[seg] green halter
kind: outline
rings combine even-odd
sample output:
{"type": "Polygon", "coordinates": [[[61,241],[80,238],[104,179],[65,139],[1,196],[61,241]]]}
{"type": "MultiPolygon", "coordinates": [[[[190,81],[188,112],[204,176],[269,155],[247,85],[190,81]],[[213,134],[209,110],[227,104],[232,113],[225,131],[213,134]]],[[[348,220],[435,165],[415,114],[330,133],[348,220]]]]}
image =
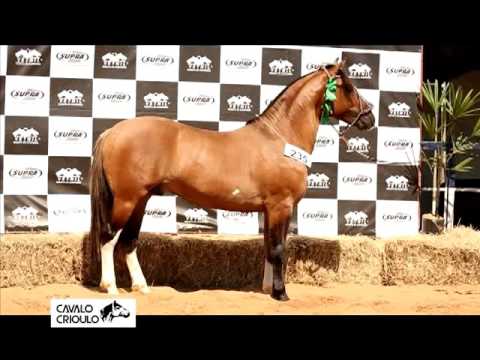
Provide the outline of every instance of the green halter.
{"type": "Polygon", "coordinates": [[[327,84],[325,92],[323,108],[323,111],[321,119],[321,124],[329,124],[329,117],[332,111],[332,102],[337,99],[336,98],[336,79],[335,77],[331,77],[327,82],[327,84]]]}

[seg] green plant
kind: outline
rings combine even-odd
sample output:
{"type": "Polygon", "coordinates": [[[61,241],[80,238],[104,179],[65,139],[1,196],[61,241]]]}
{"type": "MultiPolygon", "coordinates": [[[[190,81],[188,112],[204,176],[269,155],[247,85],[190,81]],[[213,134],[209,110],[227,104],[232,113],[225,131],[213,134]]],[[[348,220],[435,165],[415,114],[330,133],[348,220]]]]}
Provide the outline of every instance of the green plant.
{"type": "Polygon", "coordinates": [[[480,93],[470,89],[466,94],[461,87],[450,83],[439,84],[438,79],[433,82],[425,82],[422,86],[422,95],[426,105],[420,109],[418,117],[420,124],[423,128],[424,140],[428,140],[442,143],[443,147],[434,151],[433,155],[422,151],[423,159],[433,173],[432,214],[438,216],[439,188],[442,182],[445,170],[451,172],[469,172],[472,168],[470,164],[474,158],[473,145],[480,140],[480,116],[476,122],[471,133],[467,135],[459,130],[460,121],[470,121],[480,115],[480,93]],[[465,157],[454,166],[450,165],[453,159],[459,156],[465,157]]]}

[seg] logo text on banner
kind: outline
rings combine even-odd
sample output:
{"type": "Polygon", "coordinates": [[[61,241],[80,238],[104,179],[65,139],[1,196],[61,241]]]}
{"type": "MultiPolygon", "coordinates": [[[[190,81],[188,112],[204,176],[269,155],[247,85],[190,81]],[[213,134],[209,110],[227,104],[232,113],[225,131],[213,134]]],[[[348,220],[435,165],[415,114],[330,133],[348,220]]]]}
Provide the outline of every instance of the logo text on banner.
{"type": "Polygon", "coordinates": [[[51,328],[86,328],[90,327],[111,328],[132,328],[136,327],[136,299],[52,299],[50,311],[51,315],[51,328]]]}

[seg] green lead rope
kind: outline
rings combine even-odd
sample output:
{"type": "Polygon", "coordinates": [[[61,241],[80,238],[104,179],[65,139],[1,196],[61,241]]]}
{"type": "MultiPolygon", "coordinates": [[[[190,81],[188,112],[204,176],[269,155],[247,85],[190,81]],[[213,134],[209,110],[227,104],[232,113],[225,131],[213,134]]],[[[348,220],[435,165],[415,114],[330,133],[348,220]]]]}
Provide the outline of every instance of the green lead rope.
{"type": "Polygon", "coordinates": [[[337,78],[333,77],[328,80],[326,88],[324,102],[323,107],[323,111],[321,119],[321,124],[329,124],[329,117],[332,110],[332,102],[337,99],[336,98],[336,79],[337,78]]]}

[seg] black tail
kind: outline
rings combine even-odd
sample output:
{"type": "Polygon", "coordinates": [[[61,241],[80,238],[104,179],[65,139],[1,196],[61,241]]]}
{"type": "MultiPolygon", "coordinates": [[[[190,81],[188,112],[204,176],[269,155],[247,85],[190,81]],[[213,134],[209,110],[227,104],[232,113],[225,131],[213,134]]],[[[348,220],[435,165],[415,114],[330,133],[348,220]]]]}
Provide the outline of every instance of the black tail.
{"type": "Polygon", "coordinates": [[[106,179],[103,167],[103,157],[102,152],[103,142],[105,138],[105,132],[98,139],[95,145],[94,151],[94,155],[91,167],[90,176],[91,215],[91,219],[90,236],[89,235],[91,261],[90,266],[90,280],[98,285],[100,278],[101,254],[101,237],[107,238],[112,236],[111,221],[111,214],[113,202],[112,193],[106,179]]]}

